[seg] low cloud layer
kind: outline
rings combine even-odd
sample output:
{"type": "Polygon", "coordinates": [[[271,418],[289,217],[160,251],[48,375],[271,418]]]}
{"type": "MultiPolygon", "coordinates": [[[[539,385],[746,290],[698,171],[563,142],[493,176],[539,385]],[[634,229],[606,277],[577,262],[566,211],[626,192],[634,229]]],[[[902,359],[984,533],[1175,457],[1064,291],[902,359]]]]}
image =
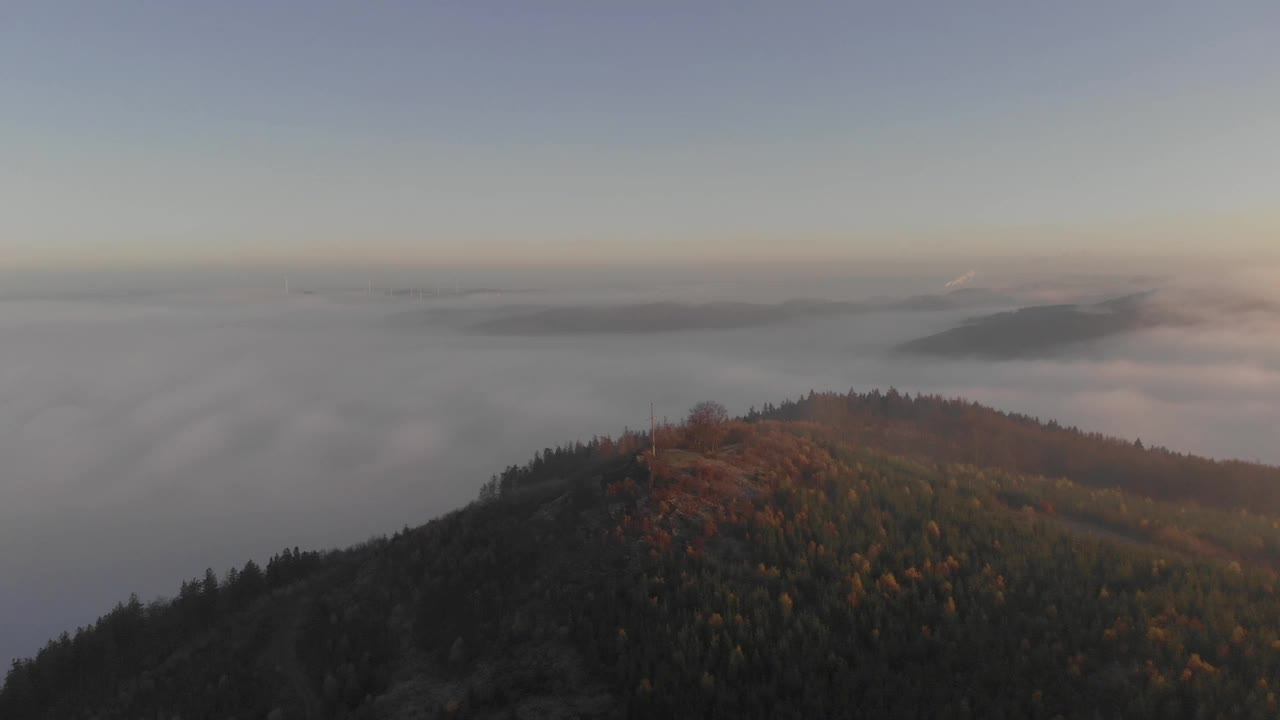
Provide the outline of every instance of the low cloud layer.
{"type": "MultiPolygon", "coordinates": [[[[405,323],[407,298],[330,294],[292,296],[224,293],[116,298],[10,299],[0,305],[0,516],[0,659],[32,652],[49,636],[88,622],[134,590],[145,599],[173,592],[182,578],[264,557],[285,546],[332,547],[421,522],[470,500],[490,473],[528,458],[537,448],[646,424],[650,401],[674,419],[700,398],[718,399],[735,412],[814,389],[887,387],[955,395],[1181,450],[1279,463],[1280,326],[1264,314],[1210,326],[1163,327],[1101,341],[1065,358],[1000,362],[900,357],[890,350],[901,342],[956,326],[972,310],[900,311],[818,317],[769,327],[641,336],[510,337],[467,334],[429,316],[405,323]]],[[[457,298],[453,310],[484,309],[480,298],[457,298]]],[[[645,299],[619,294],[619,302],[645,299]]]]}
{"type": "Polygon", "coordinates": [[[527,336],[544,335],[616,335],[665,333],[698,330],[723,330],[797,323],[815,319],[874,313],[913,311],[934,312],[967,308],[987,308],[1011,305],[1015,300],[1010,296],[989,290],[965,289],[939,294],[924,294],[892,299],[878,299],[860,302],[796,299],[775,303],[719,302],[708,303],[662,302],[619,304],[572,305],[532,310],[527,308],[509,307],[499,311],[496,316],[463,326],[475,334],[527,336]]]}

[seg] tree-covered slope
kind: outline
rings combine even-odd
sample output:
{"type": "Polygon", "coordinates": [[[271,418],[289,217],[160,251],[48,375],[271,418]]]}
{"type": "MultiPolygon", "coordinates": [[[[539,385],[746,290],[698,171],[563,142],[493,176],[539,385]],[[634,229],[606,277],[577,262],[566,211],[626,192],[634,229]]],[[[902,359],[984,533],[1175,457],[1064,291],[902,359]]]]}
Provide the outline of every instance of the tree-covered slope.
{"type": "Polygon", "coordinates": [[[483,488],[479,502],[445,517],[345,551],[321,554],[286,551],[268,563],[186,583],[173,602],[123,605],[89,628],[54,641],[33,660],[16,663],[0,696],[0,717],[328,718],[361,717],[1275,717],[1280,669],[1280,607],[1273,568],[1280,553],[1280,518],[1265,512],[1190,503],[1224,486],[1243,494],[1268,491],[1276,469],[1200,460],[934,398],[889,394],[816,395],[730,423],[705,413],[686,426],[658,428],[656,457],[646,436],[631,435],[541,452],[528,466],[508,469],[483,488]]]}
{"type": "Polygon", "coordinates": [[[1068,478],[1093,487],[1117,488],[1160,500],[1189,501],[1224,509],[1247,508],[1280,515],[1280,468],[1233,460],[1217,461],[1179,453],[1169,449],[1144,447],[1140,439],[1123,440],[1018,414],[1006,413],[959,399],[907,395],[890,388],[889,392],[812,393],[807,397],[751,412],[750,419],[807,420],[838,428],[842,442],[877,448],[892,453],[947,462],[960,462],[1024,473],[1068,478]]]}

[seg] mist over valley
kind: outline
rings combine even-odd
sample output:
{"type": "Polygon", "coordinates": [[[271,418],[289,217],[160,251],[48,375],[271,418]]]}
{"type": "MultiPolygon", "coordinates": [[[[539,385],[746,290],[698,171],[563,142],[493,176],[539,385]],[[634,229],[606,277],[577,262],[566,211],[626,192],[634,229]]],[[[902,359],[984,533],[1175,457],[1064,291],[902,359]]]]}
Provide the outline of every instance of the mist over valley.
{"type": "MultiPolygon", "coordinates": [[[[471,501],[488,476],[542,448],[647,425],[650,402],[661,417],[679,418],[697,399],[718,399],[734,414],[814,390],[888,388],[961,397],[1085,428],[1216,457],[1280,463],[1273,441],[1280,426],[1280,355],[1272,306],[1265,301],[1216,309],[1197,322],[1140,323],[1045,353],[1001,361],[902,353],[897,349],[920,338],[983,327],[985,308],[1033,305],[1053,280],[1009,281],[961,292],[944,290],[945,277],[904,280],[853,276],[785,286],[697,277],[655,291],[620,283],[616,289],[518,282],[468,283],[487,291],[434,294],[332,286],[295,277],[288,296],[281,287],[178,289],[12,296],[0,304],[0,454],[7,462],[0,484],[0,545],[41,550],[0,555],[0,574],[17,580],[0,592],[0,616],[25,618],[0,628],[0,656],[27,655],[48,637],[87,621],[133,590],[148,598],[173,593],[175,578],[263,557],[281,547],[336,547],[438,515],[471,501]],[[834,300],[787,302],[817,287],[834,300]]],[[[1110,287],[1119,297],[1134,290],[1129,280],[1101,278],[1082,286],[1066,280],[1057,286],[1091,304],[1110,287]]],[[[1000,338],[1038,338],[1015,327],[997,327],[1000,338]]],[[[994,344],[976,355],[1002,354],[994,344]]]]}

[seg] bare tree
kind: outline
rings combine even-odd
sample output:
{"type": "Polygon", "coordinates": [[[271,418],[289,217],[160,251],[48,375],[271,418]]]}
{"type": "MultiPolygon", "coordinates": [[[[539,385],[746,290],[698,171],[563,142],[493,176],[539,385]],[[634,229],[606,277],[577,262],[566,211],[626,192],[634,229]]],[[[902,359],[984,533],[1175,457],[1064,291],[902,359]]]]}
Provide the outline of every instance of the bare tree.
{"type": "Polygon", "coordinates": [[[723,439],[726,431],[725,425],[728,420],[728,413],[724,406],[719,403],[711,401],[698,402],[691,410],[686,421],[690,440],[692,445],[703,450],[716,450],[723,439]]]}

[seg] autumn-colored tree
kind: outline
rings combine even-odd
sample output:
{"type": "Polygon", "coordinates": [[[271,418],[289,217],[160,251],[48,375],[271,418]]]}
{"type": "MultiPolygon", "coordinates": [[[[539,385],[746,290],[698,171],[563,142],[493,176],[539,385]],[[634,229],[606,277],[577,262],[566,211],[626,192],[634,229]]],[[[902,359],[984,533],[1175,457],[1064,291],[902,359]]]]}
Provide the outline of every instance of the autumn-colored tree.
{"type": "Polygon", "coordinates": [[[388,714],[398,696],[420,704],[414,686],[432,682],[431,710],[457,717],[497,716],[555,693],[596,695],[613,703],[613,714],[635,718],[896,717],[1276,717],[1280,613],[1273,570],[1280,562],[1280,469],[1194,458],[937,398],[879,393],[816,395],[733,422],[706,415],[732,449],[709,458],[678,451],[696,423],[660,427],[656,458],[646,435],[635,433],[548,449],[497,476],[497,502],[479,502],[417,528],[330,553],[286,549],[265,564],[185,583],[177,598],[121,604],[87,628],[57,637],[31,659],[14,662],[0,691],[0,717],[311,717],[368,720],[388,714]],[[589,674],[557,657],[577,658],[605,671],[589,674]]]}
{"type": "Polygon", "coordinates": [[[727,430],[728,414],[726,408],[719,403],[711,401],[704,401],[697,404],[691,409],[686,422],[690,444],[694,447],[703,450],[715,450],[723,440],[727,430]]]}

